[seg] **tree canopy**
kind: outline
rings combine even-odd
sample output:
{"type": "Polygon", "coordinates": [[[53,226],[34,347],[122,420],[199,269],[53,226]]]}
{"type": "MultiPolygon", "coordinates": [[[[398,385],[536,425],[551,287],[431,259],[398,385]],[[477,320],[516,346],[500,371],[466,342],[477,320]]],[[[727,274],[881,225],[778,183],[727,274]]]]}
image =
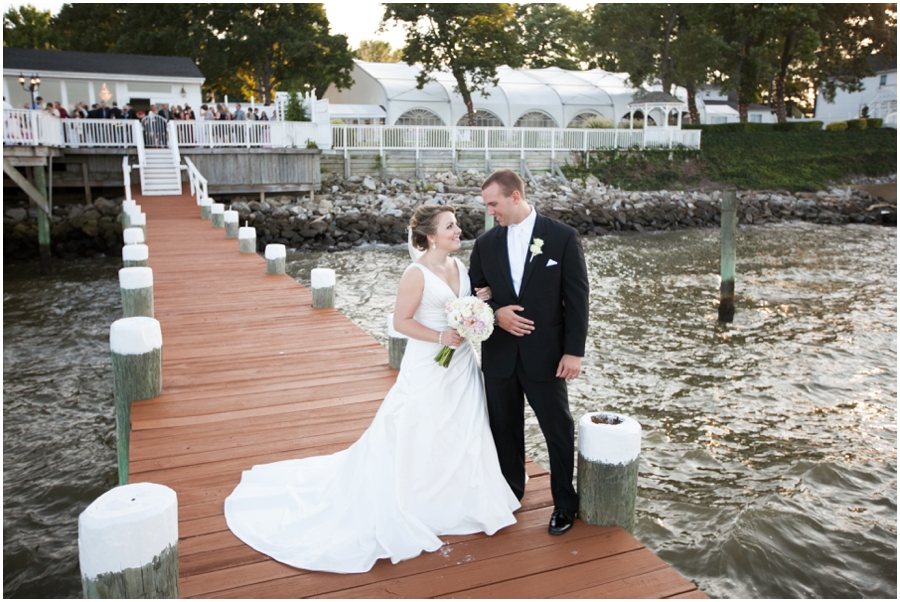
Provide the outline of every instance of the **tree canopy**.
{"type": "Polygon", "coordinates": [[[362,40],[359,47],[356,52],[356,58],[369,62],[383,62],[387,63],[398,62],[402,60],[403,56],[402,49],[393,50],[389,42],[378,40],[362,40]]]}

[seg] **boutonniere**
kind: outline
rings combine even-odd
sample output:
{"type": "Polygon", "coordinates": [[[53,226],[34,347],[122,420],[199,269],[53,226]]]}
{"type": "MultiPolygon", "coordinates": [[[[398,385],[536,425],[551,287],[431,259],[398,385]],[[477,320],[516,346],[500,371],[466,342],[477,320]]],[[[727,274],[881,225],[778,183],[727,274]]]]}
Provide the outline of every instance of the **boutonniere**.
{"type": "Polygon", "coordinates": [[[535,256],[542,254],[542,249],[544,242],[541,238],[533,238],[532,244],[530,246],[531,257],[529,262],[533,260],[535,256]]]}

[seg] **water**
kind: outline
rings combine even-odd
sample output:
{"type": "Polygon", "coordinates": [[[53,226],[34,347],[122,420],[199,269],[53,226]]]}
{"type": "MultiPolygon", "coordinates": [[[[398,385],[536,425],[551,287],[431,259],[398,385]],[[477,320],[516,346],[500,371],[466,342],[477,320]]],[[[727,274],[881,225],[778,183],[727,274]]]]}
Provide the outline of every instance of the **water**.
{"type": "MultiPolygon", "coordinates": [[[[643,434],[636,537],[713,597],[897,597],[896,357],[897,301],[896,231],[862,226],[829,227],[788,224],[738,230],[736,323],[725,326],[716,322],[718,243],[716,230],[593,239],[584,241],[591,279],[591,323],[583,376],[569,388],[573,416],[602,409],[628,414],[643,423],[643,434]]],[[[5,270],[4,293],[4,595],[11,597],[57,597],[81,595],[77,561],[77,514],[115,481],[114,423],[108,350],[108,326],[119,314],[115,259],[58,264],[53,277],[37,277],[32,270],[5,270]]],[[[312,267],[333,267],[338,273],[337,307],[365,330],[386,343],[385,317],[392,309],[397,282],[409,260],[404,249],[381,247],[348,253],[290,255],[287,271],[307,285],[312,267]]],[[[527,453],[546,466],[547,454],[534,416],[528,415],[527,453]]]]}

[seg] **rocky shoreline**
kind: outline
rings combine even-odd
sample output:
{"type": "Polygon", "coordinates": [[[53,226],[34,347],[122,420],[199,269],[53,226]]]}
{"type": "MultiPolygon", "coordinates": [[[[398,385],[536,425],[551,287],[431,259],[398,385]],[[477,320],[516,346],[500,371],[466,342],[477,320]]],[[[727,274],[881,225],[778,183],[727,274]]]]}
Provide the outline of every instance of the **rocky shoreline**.
{"type": "MultiPolygon", "coordinates": [[[[239,212],[242,224],[256,227],[258,251],[262,252],[268,243],[280,243],[298,251],[343,250],[369,243],[396,244],[406,242],[405,228],[413,208],[424,201],[455,206],[464,239],[473,239],[484,230],[484,212],[479,186],[486,174],[472,170],[464,173],[462,182],[452,173],[432,174],[424,184],[398,179],[383,182],[371,176],[330,181],[322,187],[328,192],[310,197],[275,196],[263,202],[242,197],[221,200],[239,212]]],[[[601,236],[607,234],[677,230],[718,226],[721,191],[671,191],[633,192],[607,187],[592,176],[562,184],[548,174],[536,175],[537,187],[529,184],[525,194],[539,212],[575,227],[583,236],[601,236]]],[[[879,202],[863,190],[844,186],[814,193],[778,191],[738,191],[740,224],[760,224],[797,220],[823,224],[859,223],[896,226],[896,203],[879,202]]],[[[65,258],[120,254],[122,243],[120,215],[122,199],[97,198],[94,203],[54,206],[51,224],[51,245],[54,256],[65,258]]],[[[31,260],[38,257],[37,234],[37,210],[24,203],[4,202],[4,260],[31,260]]],[[[853,184],[896,184],[896,175],[883,178],[858,178],[853,184]]]]}

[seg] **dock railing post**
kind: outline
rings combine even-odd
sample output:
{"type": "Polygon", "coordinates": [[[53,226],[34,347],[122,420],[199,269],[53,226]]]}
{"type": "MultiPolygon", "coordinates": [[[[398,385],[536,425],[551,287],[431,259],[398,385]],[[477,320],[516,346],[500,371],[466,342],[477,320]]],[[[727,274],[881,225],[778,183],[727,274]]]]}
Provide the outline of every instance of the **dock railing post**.
{"type": "Polygon", "coordinates": [[[225,226],[224,218],[225,206],[221,203],[213,203],[210,208],[212,228],[224,228],[225,226]]]}
{"type": "MultiPolygon", "coordinates": [[[[123,317],[127,318],[134,317],[154,317],[153,288],[153,273],[150,267],[124,267],[118,271],[123,310],[123,317]]],[[[129,245],[125,248],[134,248],[138,245],[129,245]]],[[[146,248],[146,244],[140,246],[146,248]]]]}
{"type": "Polygon", "coordinates": [[[238,239],[239,221],[239,213],[235,210],[226,210],[223,215],[226,237],[228,239],[238,239]]]}
{"type": "Polygon", "coordinates": [[[632,418],[614,413],[598,412],[584,415],[578,423],[578,454],[577,477],[579,504],[578,516],[583,521],[594,526],[619,526],[632,533],[634,526],[639,460],[641,445],[641,425],[632,418]]]}
{"type": "Polygon", "coordinates": [[[117,487],[101,495],[82,512],[78,520],[78,547],[84,599],[179,598],[177,494],[166,486],[150,483],[140,483],[117,487]]]}
{"type": "Polygon", "coordinates": [[[333,308],[335,301],[335,270],[327,268],[314,268],[311,272],[311,284],[314,308],[333,308]]]}
{"type": "Polygon", "coordinates": [[[244,226],[246,227],[240,227],[238,232],[239,246],[240,253],[248,254],[252,253],[256,254],[256,231],[255,227],[244,226]]]}
{"type": "Polygon", "coordinates": [[[393,312],[387,316],[387,329],[389,340],[388,351],[389,349],[389,365],[391,369],[399,370],[404,355],[408,340],[407,336],[400,333],[395,330],[393,324],[393,312]]]}
{"type": "Polygon", "coordinates": [[[131,402],[150,399],[159,395],[162,389],[162,338],[159,322],[151,317],[130,317],[118,320],[113,323],[110,330],[110,346],[112,358],[116,417],[118,476],[120,485],[128,484],[131,402]]]}
{"type": "Polygon", "coordinates": [[[736,215],[737,203],[737,195],[735,189],[723,191],[721,210],[721,268],[720,301],[718,309],[718,320],[727,323],[733,322],[735,311],[734,299],[735,287],[735,270],[736,256],[735,243],[737,219],[736,215]]]}
{"type": "Polygon", "coordinates": [[[132,244],[128,245],[124,245],[122,251],[123,267],[127,268],[132,267],[146,267],[148,264],[149,250],[146,244],[132,244]]]}
{"type": "Polygon", "coordinates": [[[286,248],[284,244],[271,243],[266,245],[265,251],[266,263],[266,275],[281,275],[285,274],[286,252],[286,248]]]}

